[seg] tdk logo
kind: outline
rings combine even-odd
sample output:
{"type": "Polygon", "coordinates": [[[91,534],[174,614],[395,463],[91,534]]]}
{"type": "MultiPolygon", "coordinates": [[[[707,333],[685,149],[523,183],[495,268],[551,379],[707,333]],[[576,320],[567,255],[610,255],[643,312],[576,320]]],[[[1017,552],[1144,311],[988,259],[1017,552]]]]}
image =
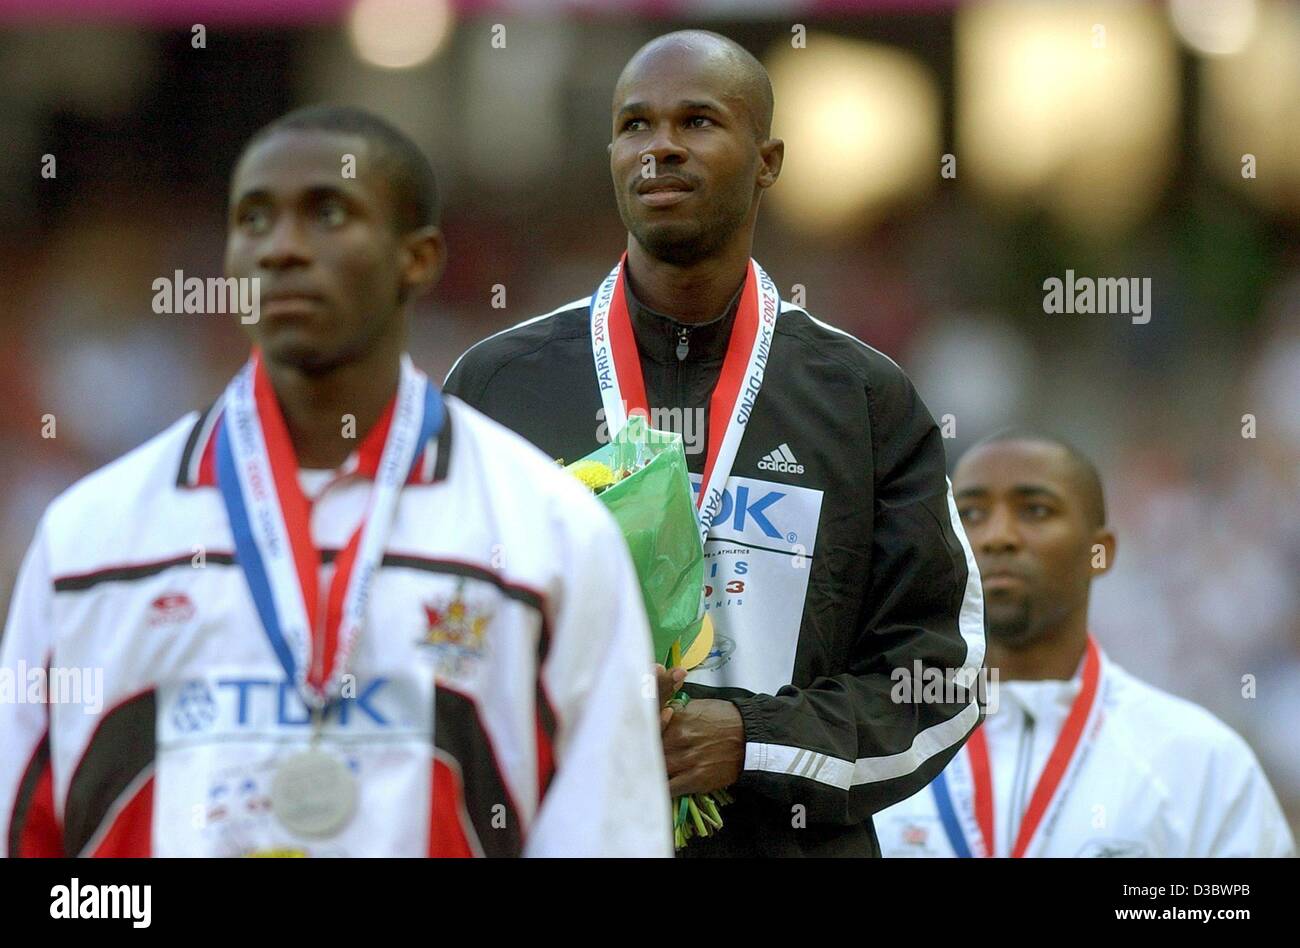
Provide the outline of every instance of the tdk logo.
{"type": "Polygon", "coordinates": [[[801,474],[805,471],[804,465],[799,463],[791,451],[787,443],[782,443],[778,448],[770,452],[760,460],[757,465],[759,469],[777,472],[801,474]]]}
{"type": "MultiPolygon", "coordinates": [[[[782,539],[782,533],[772,524],[767,512],[773,505],[786,496],[785,492],[773,490],[751,496],[749,486],[741,485],[736,488],[734,499],[731,490],[723,490],[721,505],[713,523],[717,525],[725,524],[730,518],[732,529],[740,532],[745,530],[748,521],[759,528],[763,534],[772,539],[782,539]]],[[[701,486],[698,482],[693,482],[694,493],[698,494],[701,486]]]]}
{"type": "MultiPolygon", "coordinates": [[[[188,733],[208,730],[220,722],[227,727],[245,728],[273,726],[283,728],[310,727],[311,713],[294,685],[284,680],[245,678],[221,678],[209,684],[199,680],[187,682],[178,693],[172,719],[178,731],[188,733]]],[[[378,701],[389,682],[388,678],[378,677],[364,683],[358,682],[356,696],[337,699],[326,708],[323,718],[332,726],[345,728],[355,725],[385,728],[393,723],[380,709],[378,701]]]]}

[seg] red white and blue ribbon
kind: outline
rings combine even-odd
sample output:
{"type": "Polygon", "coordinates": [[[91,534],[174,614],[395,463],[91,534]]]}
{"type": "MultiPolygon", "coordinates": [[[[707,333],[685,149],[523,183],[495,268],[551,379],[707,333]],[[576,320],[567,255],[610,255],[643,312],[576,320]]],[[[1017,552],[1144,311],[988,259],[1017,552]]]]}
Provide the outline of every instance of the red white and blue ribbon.
{"type": "MultiPolygon", "coordinates": [[[[1053,821],[1100,721],[1102,665],[1100,650],[1094,639],[1089,635],[1084,660],[1081,685],[1029,801],[1010,852],[1011,858],[1024,858],[1035,841],[1040,826],[1053,821]]],[[[986,736],[982,724],[973,731],[958,757],[931,784],[941,824],[956,855],[963,858],[992,856],[995,852],[994,801],[991,764],[986,736]]]]}
{"type": "MultiPolygon", "coordinates": [[[[722,506],[723,492],[763,381],[781,301],[774,283],[756,262],[751,259],[721,370],[709,402],[708,443],[702,485],[696,500],[702,544],[707,540],[709,529],[722,506]]],[[[623,428],[630,413],[650,413],[639,354],[624,292],[626,252],[598,289],[591,302],[591,333],[594,359],[607,427],[612,438],[623,428]]]]}
{"type": "MultiPolygon", "coordinates": [[[[957,858],[985,858],[993,855],[992,816],[991,782],[987,778],[977,779],[973,772],[975,760],[965,753],[959,753],[935,779],[931,785],[941,824],[957,858]],[[965,806],[954,805],[954,799],[962,801],[965,806]]],[[[976,732],[983,738],[982,731],[977,727],[976,732]]],[[[987,763],[987,754],[979,762],[987,763]]],[[[976,737],[973,732],[967,744],[976,737]]]]}
{"type": "Polygon", "coordinates": [[[364,625],[368,597],[393,525],[399,494],[422,450],[439,432],[444,411],[438,389],[403,356],[398,391],[382,416],[356,450],[357,472],[375,480],[361,522],[335,560],[334,573],[324,602],[319,592],[321,557],[310,533],[310,508],[298,482],[298,466],[291,440],[259,351],[255,353],[225,391],[215,445],[216,477],[234,536],[235,552],[269,641],[287,676],[312,708],[322,709],[339,691],[353,650],[364,625]]]}

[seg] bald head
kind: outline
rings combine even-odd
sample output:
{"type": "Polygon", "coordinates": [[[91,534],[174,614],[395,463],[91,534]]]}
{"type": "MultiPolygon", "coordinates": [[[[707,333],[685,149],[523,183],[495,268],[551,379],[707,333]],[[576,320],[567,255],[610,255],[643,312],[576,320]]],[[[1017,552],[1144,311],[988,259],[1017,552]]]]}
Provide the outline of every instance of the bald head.
{"type": "Polygon", "coordinates": [[[705,30],[684,30],[663,35],[648,42],[635,53],[624,68],[615,87],[614,106],[616,111],[625,100],[627,87],[649,74],[664,71],[670,74],[694,73],[706,78],[716,96],[742,105],[758,139],[770,138],[773,109],[773,92],[766,68],[750,53],[728,37],[705,30]]]}
{"type": "MultiPolygon", "coordinates": [[[[630,269],[644,275],[652,259],[675,268],[718,265],[728,272],[745,270],[751,251],[761,194],[779,179],[785,143],[771,137],[772,91],[764,68],[753,56],[729,39],[707,31],[682,31],[659,37],[642,47],[625,66],[614,91],[609,164],[621,215],[629,234],[630,269]]],[[[710,319],[725,301],[710,301],[710,319]]],[[[718,288],[718,293],[729,299],[735,287],[718,288]]]]}

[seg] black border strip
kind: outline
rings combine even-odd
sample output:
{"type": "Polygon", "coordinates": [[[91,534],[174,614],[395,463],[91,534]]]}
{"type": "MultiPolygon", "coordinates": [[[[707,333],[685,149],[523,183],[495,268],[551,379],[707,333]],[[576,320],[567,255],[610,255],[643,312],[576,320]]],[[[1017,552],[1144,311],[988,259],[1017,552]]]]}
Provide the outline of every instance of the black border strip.
{"type": "MultiPolygon", "coordinates": [[[[105,582],[128,581],[143,579],[180,566],[191,566],[195,553],[190,553],[155,562],[108,567],[88,573],[57,578],[53,582],[54,592],[84,591],[105,582]]],[[[235,565],[234,554],[222,552],[204,552],[204,561],[222,565],[235,565]]]]}
{"type": "MultiPolygon", "coordinates": [[[[495,571],[483,566],[455,560],[430,558],[408,554],[388,553],[383,557],[382,566],[392,568],[405,568],[477,579],[494,585],[506,596],[538,610],[545,618],[544,597],[539,592],[511,583],[495,571]]],[[[185,554],[156,562],[109,567],[83,574],[56,578],[53,583],[55,592],[73,592],[84,591],[106,582],[125,582],[148,578],[170,569],[182,566],[190,567],[194,554],[185,554]]],[[[231,566],[237,563],[235,555],[228,552],[205,552],[206,563],[231,566]]],[[[544,620],[540,644],[539,662],[544,661],[549,645],[549,628],[544,620]]],[[[332,563],[340,551],[336,549],[322,549],[322,563],[332,563]]]]}
{"type": "MultiPolygon", "coordinates": [[[[414,569],[428,572],[454,575],[486,582],[495,586],[507,597],[534,608],[545,615],[543,596],[536,591],[511,583],[494,570],[474,564],[455,560],[429,558],[406,554],[385,554],[382,563],[385,567],[414,569]]],[[[549,638],[544,629],[542,639],[543,643],[547,643],[549,638]]]]}

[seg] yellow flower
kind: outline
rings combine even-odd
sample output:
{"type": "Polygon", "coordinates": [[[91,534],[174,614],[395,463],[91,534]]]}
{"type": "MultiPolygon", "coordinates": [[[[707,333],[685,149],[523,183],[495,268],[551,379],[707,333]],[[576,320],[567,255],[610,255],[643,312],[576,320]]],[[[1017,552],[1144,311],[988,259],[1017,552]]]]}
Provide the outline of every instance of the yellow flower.
{"type": "Polygon", "coordinates": [[[586,486],[594,492],[610,486],[616,483],[614,472],[607,466],[599,462],[590,460],[577,462],[567,469],[586,486]]]}

